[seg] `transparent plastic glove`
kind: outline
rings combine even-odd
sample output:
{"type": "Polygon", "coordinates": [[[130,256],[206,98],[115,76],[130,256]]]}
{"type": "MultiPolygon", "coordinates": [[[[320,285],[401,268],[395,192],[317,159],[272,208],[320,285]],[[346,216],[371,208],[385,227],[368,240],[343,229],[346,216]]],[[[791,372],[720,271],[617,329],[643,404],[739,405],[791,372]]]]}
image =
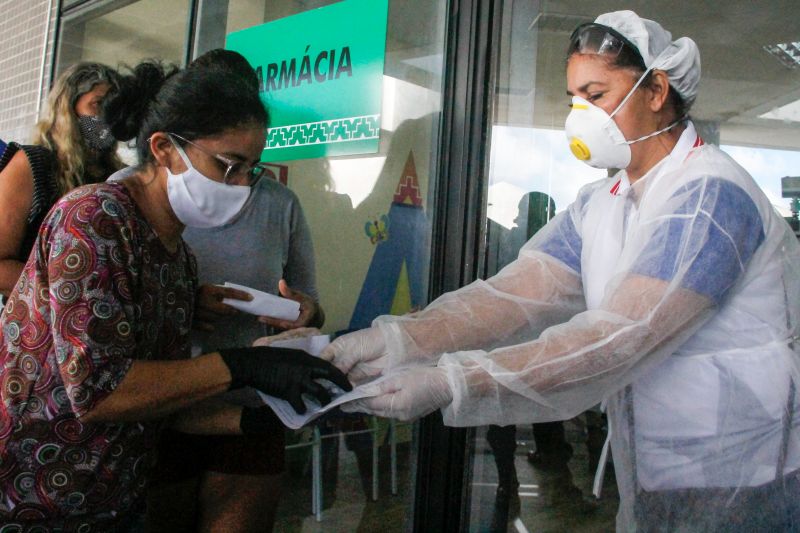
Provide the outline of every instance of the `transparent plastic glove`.
{"type": "Polygon", "coordinates": [[[347,412],[361,412],[387,418],[392,418],[404,421],[410,421],[424,416],[451,403],[453,396],[445,371],[437,367],[420,367],[401,370],[377,385],[364,387],[364,392],[373,393],[377,390],[380,394],[341,405],[341,410],[347,412]]]}
{"type": "Polygon", "coordinates": [[[356,384],[379,376],[386,367],[388,362],[388,356],[384,337],[379,328],[372,327],[348,334],[337,338],[320,353],[320,358],[330,362],[344,373],[350,381],[356,384]]]}

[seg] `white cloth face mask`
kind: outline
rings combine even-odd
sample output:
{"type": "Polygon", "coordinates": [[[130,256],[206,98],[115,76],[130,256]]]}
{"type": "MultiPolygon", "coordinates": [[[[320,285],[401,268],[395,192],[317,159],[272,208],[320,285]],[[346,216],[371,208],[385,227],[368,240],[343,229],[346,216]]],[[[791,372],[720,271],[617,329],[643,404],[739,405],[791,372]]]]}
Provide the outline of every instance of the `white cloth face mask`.
{"type": "Polygon", "coordinates": [[[193,167],[184,150],[170,136],[170,139],[187,167],[186,171],[174,175],[167,167],[167,193],[170,204],[176,216],[185,226],[197,228],[206,228],[217,227],[225,224],[235,217],[241,210],[247,201],[251,193],[251,186],[229,185],[209,179],[193,167]]]}
{"type": "Polygon", "coordinates": [[[576,158],[595,168],[605,169],[609,168],[626,169],[630,163],[631,157],[630,145],[667,131],[679,123],[682,118],[664,128],[634,140],[628,141],[613,119],[614,115],[621,109],[649,72],[649,68],[640,78],[618,106],[610,115],[597,106],[578,96],[573,96],[571,110],[566,120],[565,130],[571,151],[576,158]]]}

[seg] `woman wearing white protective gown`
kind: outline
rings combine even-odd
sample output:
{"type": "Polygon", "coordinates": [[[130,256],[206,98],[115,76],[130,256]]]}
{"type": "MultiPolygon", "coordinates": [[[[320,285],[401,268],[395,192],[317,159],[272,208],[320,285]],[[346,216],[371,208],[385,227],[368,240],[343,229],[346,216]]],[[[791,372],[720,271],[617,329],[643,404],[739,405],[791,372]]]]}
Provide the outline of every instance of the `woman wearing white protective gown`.
{"type": "Polygon", "coordinates": [[[613,457],[621,498],[616,528],[621,531],[800,531],[800,438],[796,384],[800,378],[800,359],[795,344],[800,316],[800,253],[795,236],[746,171],[716,147],[704,143],[685,113],[696,97],[700,74],[699,51],[688,37],[675,40],[657,23],[623,11],[603,15],[574,31],[567,56],[567,87],[573,103],[565,128],[574,155],[595,167],[620,169],[614,176],[583,187],[574,203],[545,226],[523,248],[517,260],[491,278],[442,296],[418,314],[378,318],[371,328],[339,338],[322,354],[357,382],[383,373],[391,376],[375,387],[377,396],[354,403],[350,409],[410,420],[441,408],[445,423],[454,426],[540,422],[570,418],[601,401],[607,403],[613,457]]]}

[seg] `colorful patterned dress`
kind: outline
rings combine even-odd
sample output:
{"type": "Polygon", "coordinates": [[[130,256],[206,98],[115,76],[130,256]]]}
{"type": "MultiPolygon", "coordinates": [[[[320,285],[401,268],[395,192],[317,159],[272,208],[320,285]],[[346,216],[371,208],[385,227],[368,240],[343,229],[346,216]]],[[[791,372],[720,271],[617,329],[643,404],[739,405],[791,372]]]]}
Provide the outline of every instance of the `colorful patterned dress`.
{"type": "Polygon", "coordinates": [[[3,312],[0,326],[0,531],[108,531],[125,524],[133,516],[145,488],[157,433],[162,425],[159,421],[82,424],[80,417],[91,410],[120,384],[134,360],[169,360],[189,357],[189,336],[196,286],[196,260],[182,240],[176,252],[167,250],[137,208],[125,186],[114,182],[77,188],[56,203],[41,228],[31,256],[3,312]]]}

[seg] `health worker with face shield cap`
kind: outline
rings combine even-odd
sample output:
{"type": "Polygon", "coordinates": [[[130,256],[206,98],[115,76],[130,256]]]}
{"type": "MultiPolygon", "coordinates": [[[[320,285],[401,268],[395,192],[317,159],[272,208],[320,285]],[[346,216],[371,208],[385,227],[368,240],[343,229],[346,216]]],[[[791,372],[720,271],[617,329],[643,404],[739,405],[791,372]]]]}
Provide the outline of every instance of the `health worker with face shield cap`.
{"type": "Polygon", "coordinates": [[[549,222],[522,249],[517,260],[495,275],[438,298],[422,311],[405,317],[378,317],[371,328],[339,338],[322,354],[356,381],[389,373],[372,391],[378,396],[357,401],[349,409],[410,420],[440,409],[446,424],[454,426],[540,422],[570,418],[601,401],[608,407],[613,458],[621,499],[616,528],[621,531],[783,531],[800,529],[800,433],[797,426],[799,362],[796,344],[800,308],[800,253],[794,234],[745,170],[716,147],[704,143],[686,113],[696,97],[700,74],[699,51],[687,36],[676,40],[663,27],[628,10],[605,14],[575,30],[568,49],[567,88],[573,104],[565,128],[572,153],[592,166],[619,169],[614,176],[583,187],[572,205],[549,222]]]}

